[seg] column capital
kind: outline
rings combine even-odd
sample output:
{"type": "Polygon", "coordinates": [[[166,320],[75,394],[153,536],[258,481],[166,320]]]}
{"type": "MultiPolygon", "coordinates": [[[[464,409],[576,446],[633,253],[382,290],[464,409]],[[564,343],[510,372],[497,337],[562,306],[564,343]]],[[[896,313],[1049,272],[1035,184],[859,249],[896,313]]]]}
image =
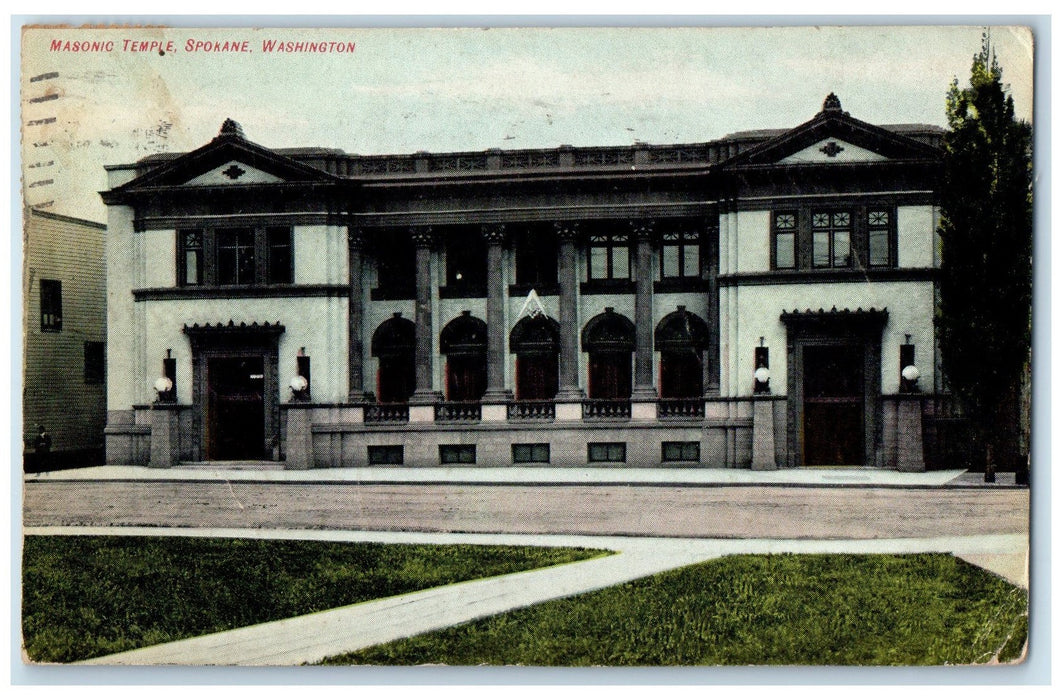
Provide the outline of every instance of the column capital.
{"type": "Polygon", "coordinates": [[[481,234],[488,245],[504,245],[506,238],[506,228],[505,224],[485,224],[481,226],[481,234]]]}
{"type": "Polygon", "coordinates": [[[633,234],[638,241],[652,240],[655,228],[655,222],[651,220],[631,220],[630,227],[633,234]]]}
{"type": "Polygon", "coordinates": [[[570,242],[576,242],[580,233],[580,223],[575,221],[558,221],[553,224],[556,234],[561,241],[570,242]]]}
{"type": "Polygon", "coordinates": [[[437,238],[436,234],[431,226],[412,226],[409,230],[412,241],[417,248],[429,248],[433,246],[437,238]]]}

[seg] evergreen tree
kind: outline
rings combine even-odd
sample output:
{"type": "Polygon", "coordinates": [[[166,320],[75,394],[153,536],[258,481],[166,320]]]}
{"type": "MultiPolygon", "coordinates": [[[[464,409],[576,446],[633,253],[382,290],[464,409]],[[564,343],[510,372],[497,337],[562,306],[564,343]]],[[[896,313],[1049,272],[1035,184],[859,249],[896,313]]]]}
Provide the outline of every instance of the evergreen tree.
{"type": "Polygon", "coordinates": [[[952,83],[947,100],[949,130],[944,138],[945,152],[941,190],[940,230],[942,255],[938,325],[945,378],[972,423],[972,457],[985,467],[987,480],[993,480],[995,467],[1016,470],[1021,478],[1027,458],[1020,451],[1021,386],[1030,356],[1031,336],[1032,268],[1031,125],[1015,118],[1013,101],[1001,81],[1002,73],[986,33],[980,53],[974,57],[969,86],[960,88],[957,80],[952,83]]]}

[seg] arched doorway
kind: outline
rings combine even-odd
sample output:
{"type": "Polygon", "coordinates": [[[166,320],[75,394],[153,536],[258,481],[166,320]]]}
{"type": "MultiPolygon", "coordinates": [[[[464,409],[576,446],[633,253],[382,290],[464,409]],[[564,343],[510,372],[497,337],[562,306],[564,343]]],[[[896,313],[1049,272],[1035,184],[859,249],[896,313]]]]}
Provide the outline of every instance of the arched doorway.
{"type": "Polygon", "coordinates": [[[516,399],[527,401],[552,399],[557,395],[558,383],[559,324],[555,320],[543,315],[533,317],[529,316],[520,319],[510,332],[510,351],[516,355],[516,399]]]}
{"type": "Polygon", "coordinates": [[[487,381],[486,356],[487,344],[487,327],[485,322],[471,315],[469,311],[463,311],[461,315],[449,322],[440,332],[440,351],[446,358],[446,397],[448,401],[479,401],[486,391],[487,381]]]}
{"type": "Polygon", "coordinates": [[[632,384],[632,354],[635,348],[635,326],[628,318],[615,312],[612,307],[606,307],[605,312],[594,317],[584,327],[582,335],[582,348],[589,355],[588,378],[588,397],[592,399],[630,399],[632,384]]]}
{"type": "Polygon", "coordinates": [[[393,317],[380,324],[374,333],[371,342],[371,354],[379,360],[376,386],[378,403],[406,403],[415,390],[415,324],[411,321],[401,317],[401,313],[395,313],[393,317]]]}
{"type": "Polygon", "coordinates": [[[703,396],[703,353],[708,344],[708,326],[700,317],[686,310],[685,306],[678,306],[677,310],[666,315],[656,327],[654,335],[654,349],[660,352],[660,398],[695,398],[703,396]]]}

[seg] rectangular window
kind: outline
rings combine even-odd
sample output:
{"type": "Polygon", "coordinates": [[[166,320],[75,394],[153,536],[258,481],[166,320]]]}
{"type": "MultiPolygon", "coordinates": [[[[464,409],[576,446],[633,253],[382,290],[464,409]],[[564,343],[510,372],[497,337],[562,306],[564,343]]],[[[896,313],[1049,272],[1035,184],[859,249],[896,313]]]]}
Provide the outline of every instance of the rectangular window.
{"type": "Polygon", "coordinates": [[[84,384],[102,384],[104,381],[105,369],[105,343],[96,341],[86,341],[84,344],[84,384]]]}
{"type": "Polygon", "coordinates": [[[368,465],[402,465],[404,462],[404,446],[400,445],[371,445],[367,447],[368,465]]]}
{"type": "Polygon", "coordinates": [[[663,234],[661,250],[661,278],[668,279],[700,277],[700,256],[699,235],[692,231],[672,231],[663,234]]]}
{"type": "Polygon", "coordinates": [[[630,259],[629,236],[625,234],[596,234],[590,236],[589,247],[589,280],[610,280],[614,279],[625,280],[630,280],[630,259]]]}
{"type": "Polygon", "coordinates": [[[485,296],[487,280],[487,244],[477,228],[468,228],[456,228],[446,234],[446,285],[465,290],[471,296],[485,296]]]}
{"type": "Polygon", "coordinates": [[[870,209],[867,216],[868,236],[868,266],[873,267],[886,267],[891,265],[891,219],[889,210],[875,209],[870,209]]]}
{"type": "Polygon", "coordinates": [[[851,247],[852,216],[850,212],[842,211],[827,212],[823,211],[814,211],[811,216],[812,232],[812,266],[818,268],[831,268],[850,267],[852,262],[851,247]]]}
{"type": "Polygon", "coordinates": [[[672,442],[666,441],[661,443],[662,462],[673,462],[684,461],[699,462],[700,458],[700,446],[699,442],[672,442]]]}
{"type": "Polygon", "coordinates": [[[48,332],[57,332],[62,330],[62,282],[57,280],[41,279],[40,284],[40,300],[41,330],[48,332]]]}
{"type": "Polygon", "coordinates": [[[255,282],[256,263],[255,250],[255,234],[253,229],[221,229],[216,232],[217,260],[216,264],[217,274],[218,285],[249,285],[255,282]]]}
{"type": "Polygon", "coordinates": [[[439,445],[439,452],[440,462],[443,464],[476,464],[476,445],[439,445]]]}
{"type": "Polygon", "coordinates": [[[183,252],[178,261],[179,285],[184,286],[195,286],[203,284],[203,230],[192,229],[179,231],[180,248],[183,252]]]}
{"type": "Polygon", "coordinates": [[[512,460],[514,464],[521,463],[550,463],[550,445],[547,443],[534,443],[530,444],[512,444],[512,460]]]}
{"type": "Polygon", "coordinates": [[[773,259],[774,269],[796,269],[797,216],[795,212],[782,212],[774,214],[772,224],[774,252],[773,259]]]}
{"type": "Polygon", "coordinates": [[[416,251],[408,231],[398,230],[389,230],[374,237],[371,252],[376,261],[376,286],[372,293],[373,300],[402,299],[415,299],[416,259],[416,251]]]}
{"type": "Polygon", "coordinates": [[[294,281],[293,266],[293,240],[291,227],[274,226],[262,228],[180,229],[177,235],[177,286],[290,284],[294,281]]]}
{"type": "Polygon", "coordinates": [[[266,229],[268,252],[268,283],[273,284],[290,284],[293,278],[292,273],[293,258],[292,253],[292,230],[288,227],[270,227],[266,229]]]}
{"type": "Polygon", "coordinates": [[[588,443],[587,448],[588,462],[626,462],[626,443],[622,442],[609,442],[607,443],[588,443]]]}
{"type": "Polygon", "coordinates": [[[542,288],[557,285],[558,276],[558,247],[556,237],[553,231],[540,227],[517,231],[514,236],[514,244],[516,275],[516,284],[542,288]]]}

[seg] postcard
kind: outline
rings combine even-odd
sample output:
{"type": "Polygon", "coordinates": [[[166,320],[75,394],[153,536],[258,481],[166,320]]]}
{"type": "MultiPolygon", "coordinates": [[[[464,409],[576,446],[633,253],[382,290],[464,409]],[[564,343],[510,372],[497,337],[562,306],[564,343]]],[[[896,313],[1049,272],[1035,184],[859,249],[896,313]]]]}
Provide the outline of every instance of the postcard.
{"type": "Polygon", "coordinates": [[[26,664],[618,667],[1018,665],[1029,653],[1029,485],[1040,465],[1031,460],[1033,30],[1027,27],[920,26],[319,28],[257,27],[25,26],[21,50],[24,529],[21,622],[26,664]]]}

